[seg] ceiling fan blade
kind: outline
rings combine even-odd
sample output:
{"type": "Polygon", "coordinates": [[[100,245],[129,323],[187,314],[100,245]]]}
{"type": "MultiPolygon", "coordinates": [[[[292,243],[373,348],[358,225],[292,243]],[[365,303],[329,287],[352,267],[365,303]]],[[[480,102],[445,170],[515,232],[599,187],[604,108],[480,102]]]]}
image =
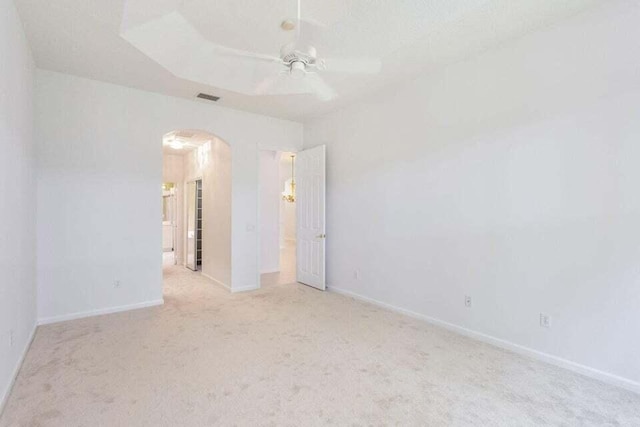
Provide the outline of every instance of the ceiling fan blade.
{"type": "Polygon", "coordinates": [[[325,58],[320,61],[322,65],[318,67],[324,72],[351,74],[378,74],[381,70],[381,62],[379,59],[367,58],[340,59],[336,58],[325,58]]]}
{"type": "Polygon", "coordinates": [[[254,95],[280,95],[295,94],[314,93],[313,89],[303,83],[304,79],[294,79],[286,72],[282,72],[263,79],[256,87],[254,91],[254,95]]]}
{"type": "Polygon", "coordinates": [[[254,91],[255,95],[263,95],[268,94],[280,83],[283,76],[282,74],[275,74],[277,75],[270,76],[262,80],[256,87],[254,91]]]}
{"type": "Polygon", "coordinates": [[[304,78],[299,80],[306,86],[322,101],[328,101],[336,97],[337,95],[334,89],[330,86],[316,73],[307,73],[304,78]]]}
{"type": "Polygon", "coordinates": [[[262,61],[271,62],[281,63],[282,59],[276,56],[263,54],[247,51],[240,50],[218,45],[213,45],[211,48],[212,53],[220,55],[228,56],[249,58],[258,60],[262,61]]]}

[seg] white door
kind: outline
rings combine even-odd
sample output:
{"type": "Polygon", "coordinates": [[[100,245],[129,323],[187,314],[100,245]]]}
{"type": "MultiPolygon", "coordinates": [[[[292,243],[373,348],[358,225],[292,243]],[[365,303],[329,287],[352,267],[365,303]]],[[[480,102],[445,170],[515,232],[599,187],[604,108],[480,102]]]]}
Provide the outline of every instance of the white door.
{"type": "Polygon", "coordinates": [[[174,265],[177,265],[178,259],[178,246],[179,246],[177,230],[178,206],[178,197],[177,191],[175,187],[171,190],[172,200],[172,233],[173,251],[174,265]]]}
{"type": "Polygon", "coordinates": [[[325,174],[325,145],[314,148],[298,152],[296,156],[295,171],[296,178],[297,246],[297,281],[325,291],[325,174]]]}
{"type": "Polygon", "coordinates": [[[186,239],[186,267],[194,271],[197,271],[197,198],[197,186],[196,181],[191,181],[187,183],[186,199],[187,203],[186,239]]]}

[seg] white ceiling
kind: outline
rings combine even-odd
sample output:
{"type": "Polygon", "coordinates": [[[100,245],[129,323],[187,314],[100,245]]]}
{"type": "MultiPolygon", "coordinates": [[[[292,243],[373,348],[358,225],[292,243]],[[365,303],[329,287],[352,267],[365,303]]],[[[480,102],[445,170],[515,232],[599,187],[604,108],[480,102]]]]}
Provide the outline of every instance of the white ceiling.
{"type": "MultiPolygon", "coordinates": [[[[467,57],[539,28],[553,24],[602,1],[594,0],[302,0],[302,18],[320,22],[327,27],[312,36],[319,56],[344,58],[373,57],[382,59],[382,70],[379,74],[363,76],[326,75],[326,79],[338,92],[338,98],[325,103],[308,94],[253,96],[178,77],[128,42],[120,34],[151,19],[162,18],[177,11],[205,40],[227,47],[277,56],[280,47],[292,36],[279,28],[282,20],[296,17],[296,0],[55,0],[16,0],[38,67],[155,92],[192,99],[199,91],[222,97],[219,105],[278,117],[301,121],[348,103],[365,94],[414,76],[426,69],[467,57]]],[[[217,58],[214,65],[229,75],[239,74],[252,65],[243,60],[232,62],[217,58]]]]}

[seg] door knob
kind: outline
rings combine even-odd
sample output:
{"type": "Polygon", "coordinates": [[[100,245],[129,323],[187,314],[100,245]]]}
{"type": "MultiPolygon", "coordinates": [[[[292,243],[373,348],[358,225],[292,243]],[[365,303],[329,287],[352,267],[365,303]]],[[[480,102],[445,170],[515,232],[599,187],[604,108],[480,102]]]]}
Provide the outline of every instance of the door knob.
{"type": "Polygon", "coordinates": [[[326,238],[326,234],[319,234],[321,235],[317,235],[316,238],[322,239],[326,238]]]}

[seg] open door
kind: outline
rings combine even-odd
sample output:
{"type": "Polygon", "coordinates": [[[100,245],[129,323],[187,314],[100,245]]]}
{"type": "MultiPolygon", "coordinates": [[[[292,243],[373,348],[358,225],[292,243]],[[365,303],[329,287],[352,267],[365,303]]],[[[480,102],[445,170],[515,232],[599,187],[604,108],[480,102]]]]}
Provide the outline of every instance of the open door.
{"type": "Polygon", "coordinates": [[[297,281],[325,291],[325,196],[325,145],[314,148],[298,152],[296,156],[296,174],[297,181],[296,185],[297,237],[297,281]]]}
{"type": "Polygon", "coordinates": [[[198,271],[197,258],[198,224],[198,190],[196,181],[191,181],[187,183],[186,190],[187,211],[186,230],[186,267],[194,271],[198,271]]]}

